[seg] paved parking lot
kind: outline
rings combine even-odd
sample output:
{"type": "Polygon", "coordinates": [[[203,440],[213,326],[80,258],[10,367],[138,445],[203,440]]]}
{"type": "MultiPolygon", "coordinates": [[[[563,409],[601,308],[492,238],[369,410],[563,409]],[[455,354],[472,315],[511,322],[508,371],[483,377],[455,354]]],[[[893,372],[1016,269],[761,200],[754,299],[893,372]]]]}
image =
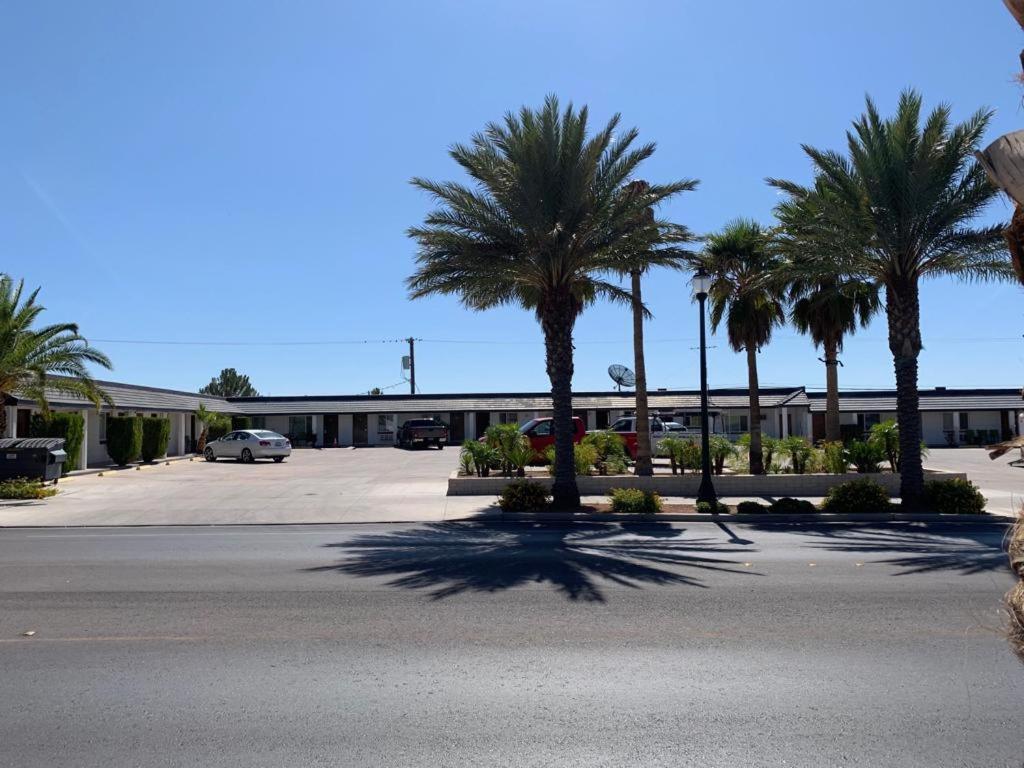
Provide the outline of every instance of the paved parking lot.
{"type": "Polygon", "coordinates": [[[68,478],[60,482],[61,494],[47,502],[0,506],[0,525],[122,525],[345,522],[442,520],[470,516],[489,504],[492,499],[446,498],[447,477],[457,464],[457,450],[403,450],[392,448],[297,450],[281,465],[267,460],[245,465],[228,459],[212,463],[186,460],[146,467],[139,471],[130,469],[68,478]]]}
{"type": "Polygon", "coordinates": [[[1016,514],[1024,501],[1024,468],[1012,467],[1008,463],[1021,457],[1019,451],[1013,451],[995,460],[989,459],[987,451],[980,448],[942,448],[930,450],[924,462],[925,468],[957,472],[966,472],[970,480],[977,484],[987,498],[989,511],[1001,514],[1016,514]]]}

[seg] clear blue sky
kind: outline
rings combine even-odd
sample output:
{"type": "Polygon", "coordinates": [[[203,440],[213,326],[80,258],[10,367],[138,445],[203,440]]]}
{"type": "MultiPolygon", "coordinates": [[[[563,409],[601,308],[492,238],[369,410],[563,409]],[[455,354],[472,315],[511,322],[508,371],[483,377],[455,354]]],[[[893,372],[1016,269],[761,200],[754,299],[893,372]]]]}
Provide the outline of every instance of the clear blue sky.
{"type": "MultiPolygon", "coordinates": [[[[599,122],[618,112],[659,149],[642,174],[651,180],[698,177],[701,189],[673,203],[667,215],[704,233],[741,214],[768,222],[777,196],[762,181],[767,176],[806,179],[810,168],[798,145],[839,147],[867,92],[889,113],[902,87],[918,87],[930,105],[948,100],[960,118],[985,105],[998,110],[989,139],[1022,126],[1021,91],[1012,81],[1024,38],[998,0],[863,0],[855,4],[799,0],[776,2],[463,2],[56,2],[37,0],[0,6],[0,269],[40,286],[50,319],[76,320],[90,339],[249,342],[417,338],[480,341],[472,344],[419,343],[417,380],[423,392],[547,389],[539,329],[530,314],[512,309],[473,314],[451,299],[409,302],[403,290],[415,249],[403,231],[421,219],[431,202],[406,183],[414,175],[443,179],[459,177],[445,150],[511,108],[539,104],[548,92],[590,107],[599,122]]],[[[265,394],[352,393],[400,381],[398,344],[275,346],[160,346],[99,342],[117,366],[110,379],[193,390],[226,365],[245,371],[265,394]]],[[[935,282],[923,286],[922,385],[1016,386],[1024,383],[1024,303],[1018,287],[935,282]]],[[[647,327],[650,386],[695,387],[697,314],[682,275],[663,273],[648,278],[644,291],[655,318],[647,327]]],[[[632,361],[629,315],[620,307],[598,306],[578,323],[575,385],[578,390],[608,388],[607,364],[632,361]]],[[[824,371],[810,342],[785,328],[760,356],[761,384],[824,386],[824,371]]],[[[848,342],[840,382],[846,386],[892,386],[883,319],[848,342]]],[[[718,340],[709,360],[712,386],[745,385],[745,361],[718,340]]],[[[990,217],[1008,218],[1009,204],[998,203],[990,217]]]]}

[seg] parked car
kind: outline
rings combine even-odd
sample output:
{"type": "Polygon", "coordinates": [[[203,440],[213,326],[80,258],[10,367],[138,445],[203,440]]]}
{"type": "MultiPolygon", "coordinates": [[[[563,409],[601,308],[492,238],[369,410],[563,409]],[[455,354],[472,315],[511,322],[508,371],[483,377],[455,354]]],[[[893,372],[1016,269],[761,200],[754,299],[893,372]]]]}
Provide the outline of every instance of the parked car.
{"type": "MultiPolygon", "coordinates": [[[[553,418],[534,418],[520,426],[519,432],[527,437],[534,451],[541,456],[548,447],[554,444],[553,418]]],[[[586,428],[581,418],[573,416],[573,424],[574,428],[573,439],[574,444],[580,443],[586,434],[586,428]]]]}
{"type": "MultiPolygon", "coordinates": [[[[637,448],[636,417],[622,417],[613,423],[607,430],[614,432],[620,436],[626,444],[627,452],[631,459],[636,460],[637,448]]],[[[658,446],[663,438],[669,435],[670,431],[666,428],[666,424],[659,417],[650,417],[651,449],[652,456],[656,455],[658,446]]],[[[683,436],[678,430],[672,430],[673,436],[683,436]]],[[[687,428],[677,425],[685,432],[687,428]]]]}
{"type": "Polygon", "coordinates": [[[246,464],[262,458],[269,458],[278,464],[291,454],[291,443],[287,438],[273,431],[256,429],[236,430],[208,443],[204,451],[204,458],[208,461],[213,462],[220,458],[234,458],[246,464]]]}
{"type": "Polygon", "coordinates": [[[666,431],[670,433],[685,433],[683,434],[674,434],[674,436],[681,437],[686,436],[690,431],[688,427],[677,422],[663,422],[663,425],[666,431]]]}
{"type": "Polygon", "coordinates": [[[396,442],[400,448],[432,445],[441,450],[448,441],[449,433],[447,425],[435,419],[415,419],[404,422],[398,430],[396,442]]]}

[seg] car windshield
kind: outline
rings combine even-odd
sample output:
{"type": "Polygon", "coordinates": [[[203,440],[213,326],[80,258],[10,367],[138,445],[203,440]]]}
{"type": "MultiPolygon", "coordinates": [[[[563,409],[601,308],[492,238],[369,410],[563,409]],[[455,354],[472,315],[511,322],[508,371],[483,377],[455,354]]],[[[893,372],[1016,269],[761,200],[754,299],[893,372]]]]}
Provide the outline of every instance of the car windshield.
{"type": "Polygon", "coordinates": [[[250,432],[257,437],[263,439],[284,439],[283,436],[275,432],[267,430],[254,430],[250,432]]]}
{"type": "Polygon", "coordinates": [[[524,434],[528,432],[536,425],[542,420],[539,419],[533,419],[526,422],[519,427],[519,433],[524,434]]]}

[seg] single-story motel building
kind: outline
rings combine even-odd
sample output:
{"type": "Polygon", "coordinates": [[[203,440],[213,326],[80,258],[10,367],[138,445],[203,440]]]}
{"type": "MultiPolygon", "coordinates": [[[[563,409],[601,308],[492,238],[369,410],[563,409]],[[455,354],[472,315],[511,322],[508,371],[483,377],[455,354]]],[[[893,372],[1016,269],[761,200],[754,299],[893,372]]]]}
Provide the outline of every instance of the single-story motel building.
{"type": "MultiPolygon", "coordinates": [[[[170,417],[171,435],[168,456],[190,454],[202,429],[194,415],[200,404],[212,411],[251,418],[253,428],[266,428],[288,436],[296,446],[314,444],[326,447],[394,445],[396,429],[407,419],[433,417],[449,424],[452,444],[480,436],[490,424],[517,423],[551,414],[551,399],[548,393],[427,394],[403,395],[274,396],[228,399],[188,392],[110,382],[99,382],[113,403],[97,410],[91,403],[54,392],[49,399],[52,410],[76,410],[84,413],[86,432],[78,468],[109,465],[105,444],[106,419],[110,414],[170,417]]],[[[1020,434],[1024,403],[1019,389],[948,389],[940,387],[919,391],[924,441],[930,446],[986,444],[1020,434]]],[[[798,387],[775,387],[760,390],[761,421],[764,433],[776,437],[796,435],[818,440],[824,437],[825,394],[798,387]]],[[[896,417],[895,390],[842,392],[839,400],[844,437],[861,437],[877,422],[896,417]]],[[[574,410],[590,430],[606,428],[621,416],[631,414],[636,402],[632,392],[576,392],[573,400],[574,410]]],[[[745,389],[716,389],[709,392],[712,432],[735,438],[749,431],[748,395],[745,389]]],[[[649,409],[663,419],[680,422],[694,431],[699,430],[700,391],[658,390],[649,393],[649,409]]],[[[6,397],[7,437],[27,436],[32,414],[39,409],[35,402],[15,395],[6,397]]]]}

